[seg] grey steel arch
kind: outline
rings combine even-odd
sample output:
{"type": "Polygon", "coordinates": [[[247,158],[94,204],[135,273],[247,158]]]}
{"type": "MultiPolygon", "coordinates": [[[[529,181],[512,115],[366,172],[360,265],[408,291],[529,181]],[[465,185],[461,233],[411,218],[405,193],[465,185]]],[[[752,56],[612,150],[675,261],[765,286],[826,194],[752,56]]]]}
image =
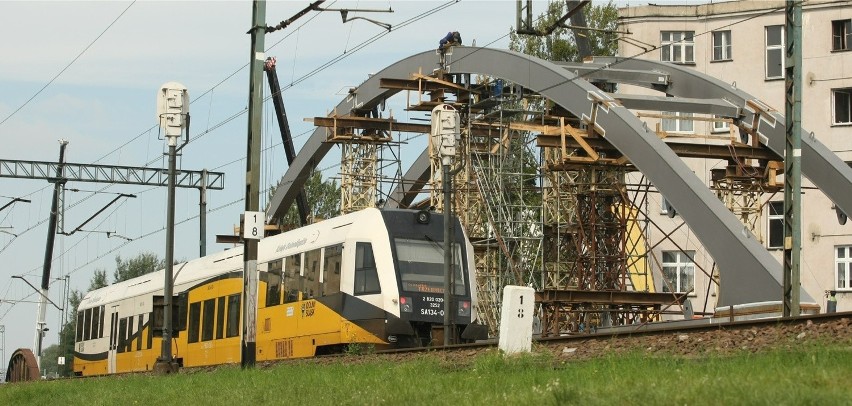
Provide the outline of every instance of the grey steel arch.
{"type": "MultiPolygon", "coordinates": [[[[716,98],[725,100],[740,108],[745,115],[745,120],[750,120],[754,113],[746,103],[753,101],[768,106],[753,96],[740,89],[733,83],[726,83],[716,78],[703,74],[685,66],[651,60],[611,57],[594,57],[597,68],[631,70],[662,74],[668,77],[668,84],[664,86],[644,85],[678,97],[711,99],[716,98]]],[[[802,150],[801,169],[804,174],[845,213],[852,213],[852,168],[814,137],[806,136],[809,132],[802,127],[802,150]]],[[[780,156],[784,157],[786,130],[784,115],[776,111],[771,111],[772,120],[761,119],[756,130],[761,143],[780,156]]],[[[630,84],[645,85],[639,81],[630,84]]]]}
{"type": "MultiPolygon", "coordinates": [[[[448,67],[452,73],[484,74],[509,80],[543,95],[578,117],[596,115],[596,130],[624,155],[662,191],[692,229],[719,265],[725,282],[718,302],[720,306],[779,300],[781,296],[781,265],[744,227],[730,211],[708,189],[673,151],[628,110],[602,91],[559,65],[530,56],[506,50],[468,47],[455,47],[448,67]]],[[[337,106],[337,112],[342,113],[354,109],[368,109],[395,92],[379,89],[379,77],[408,78],[411,72],[426,70],[436,65],[437,57],[432,50],[404,59],[386,68],[366,81],[337,106]]],[[[317,128],[284,176],[282,185],[272,198],[268,214],[277,217],[290,205],[312,166],[328,152],[330,145],[324,143],[326,130],[317,128]]],[[[801,300],[813,300],[803,291],[801,300]]]]}

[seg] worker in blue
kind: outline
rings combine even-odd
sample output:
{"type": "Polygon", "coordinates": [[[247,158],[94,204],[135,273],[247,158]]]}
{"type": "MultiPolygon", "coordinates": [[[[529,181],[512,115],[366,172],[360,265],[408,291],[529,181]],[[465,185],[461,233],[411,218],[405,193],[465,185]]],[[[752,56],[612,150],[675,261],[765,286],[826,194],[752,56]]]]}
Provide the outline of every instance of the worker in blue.
{"type": "Polygon", "coordinates": [[[449,46],[458,45],[462,45],[462,40],[459,32],[457,30],[452,32],[448,32],[447,35],[440,40],[438,50],[440,51],[444,49],[449,46]]]}

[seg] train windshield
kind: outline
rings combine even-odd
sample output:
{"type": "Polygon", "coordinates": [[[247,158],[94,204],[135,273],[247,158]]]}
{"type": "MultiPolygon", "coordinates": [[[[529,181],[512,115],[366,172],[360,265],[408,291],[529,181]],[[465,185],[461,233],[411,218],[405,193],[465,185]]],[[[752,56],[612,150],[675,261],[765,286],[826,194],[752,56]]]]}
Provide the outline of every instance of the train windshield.
{"type": "MultiPolygon", "coordinates": [[[[403,290],[411,292],[434,293],[444,293],[444,252],[442,242],[395,238],[398,266],[403,290]]],[[[460,264],[462,263],[461,244],[455,243],[453,248],[454,254],[453,266],[454,284],[454,292],[457,296],[466,294],[464,272],[460,264]]]]}

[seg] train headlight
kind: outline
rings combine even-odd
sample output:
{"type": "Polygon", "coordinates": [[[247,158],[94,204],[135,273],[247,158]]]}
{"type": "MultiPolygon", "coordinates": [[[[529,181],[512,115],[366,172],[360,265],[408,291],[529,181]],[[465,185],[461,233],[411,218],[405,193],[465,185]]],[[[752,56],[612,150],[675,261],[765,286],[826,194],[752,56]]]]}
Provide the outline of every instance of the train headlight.
{"type": "Polygon", "coordinates": [[[428,211],[424,210],[421,210],[416,213],[416,219],[417,223],[422,224],[429,224],[431,219],[431,215],[428,211]]]}
{"type": "Polygon", "coordinates": [[[411,313],[413,311],[413,307],[412,300],[410,297],[400,297],[399,304],[400,302],[400,308],[401,312],[407,313],[411,313]]]}
{"type": "Polygon", "coordinates": [[[471,310],[470,301],[460,301],[458,307],[458,315],[464,317],[469,317],[471,314],[471,310]]]}

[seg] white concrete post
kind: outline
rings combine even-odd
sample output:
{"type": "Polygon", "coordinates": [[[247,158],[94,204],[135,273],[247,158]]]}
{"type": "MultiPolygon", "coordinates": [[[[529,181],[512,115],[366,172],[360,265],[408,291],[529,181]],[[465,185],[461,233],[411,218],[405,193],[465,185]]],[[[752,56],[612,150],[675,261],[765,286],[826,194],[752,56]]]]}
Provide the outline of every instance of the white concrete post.
{"type": "Polygon", "coordinates": [[[531,351],[531,345],[534,314],[534,289],[522,286],[505,286],[503,295],[498,347],[507,354],[512,354],[531,351]]]}

